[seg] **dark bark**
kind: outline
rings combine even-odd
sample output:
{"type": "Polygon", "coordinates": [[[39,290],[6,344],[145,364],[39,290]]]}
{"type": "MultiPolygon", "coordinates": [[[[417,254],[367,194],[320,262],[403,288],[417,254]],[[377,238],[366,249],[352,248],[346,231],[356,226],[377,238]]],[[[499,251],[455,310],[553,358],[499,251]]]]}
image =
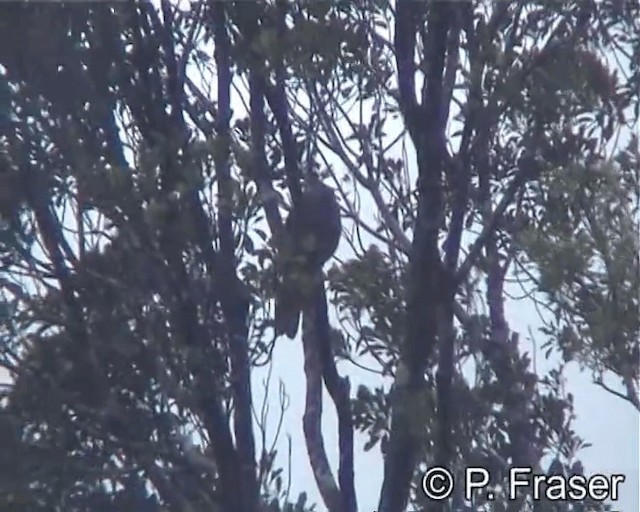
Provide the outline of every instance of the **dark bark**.
{"type": "Polygon", "coordinates": [[[223,296],[223,310],[228,327],[228,339],[231,362],[231,383],[234,394],[235,405],[234,412],[234,430],[237,450],[241,467],[242,481],[237,483],[244,502],[243,510],[250,511],[256,510],[259,497],[255,456],[255,445],[252,420],[252,392],[251,388],[248,337],[248,298],[236,270],[235,245],[233,230],[233,182],[230,171],[230,133],[231,107],[230,103],[231,73],[230,43],[226,27],[226,10],[223,2],[212,2],[212,10],[214,29],[215,55],[218,73],[218,102],[217,135],[224,145],[225,150],[216,160],[216,177],[218,182],[219,200],[218,230],[220,253],[220,282],[226,292],[223,296]]]}
{"type": "MultiPolygon", "coordinates": [[[[443,75],[449,26],[450,6],[444,3],[428,4],[428,35],[426,60],[428,64],[427,76],[422,94],[422,104],[418,104],[415,94],[415,74],[414,54],[418,29],[425,12],[425,4],[408,0],[399,0],[396,9],[395,44],[401,107],[406,124],[417,152],[418,166],[418,208],[409,260],[409,274],[406,304],[406,332],[401,355],[401,369],[394,385],[394,396],[390,439],[385,457],[384,479],[379,505],[380,512],[401,512],[406,508],[420,442],[419,431],[412,414],[411,403],[424,387],[424,374],[428,360],[436,345],[441,318],[440,301],[444,290],[447,303],[454,292],[446,289],[451,281],[445,280],[438,244],[438,236],[443,214],[442,183],[446,118],[443,120],[443,75]]],[[[443,451],[449,452],[448,439],[445,433],[443,451]]]]}
{"type": "Polygon", "coordinates": [[[317,337],[317,324],[314,308],[308,308],[303,321],[303,331],[304,371],[306,379],[305,410],[303,417],[303,429],[305,437],[305,442],[310,463],[318,489],[325,505],[330,512],[346,512],[345,505],[342,495],[333,475],[327,456],[322,433],[321,421],[322,413],[322,364],[321,355],[319,350],[320,342],[317,337]]]}
{"type": "Polygon", "coordinates": [[[338,374],[331,346],[331,334],[328,315],[326,292],[321,284],[316,293],[314,306],[315,314],[315,333],[318,345],[320,362],[325,386],[334,403],[338,417],[339,455],[338,484],[342,493],[345,512],[357,512],[357,503],[354,482],[354,436],[350,394],[350,386],[349,379],[338,374]]]}

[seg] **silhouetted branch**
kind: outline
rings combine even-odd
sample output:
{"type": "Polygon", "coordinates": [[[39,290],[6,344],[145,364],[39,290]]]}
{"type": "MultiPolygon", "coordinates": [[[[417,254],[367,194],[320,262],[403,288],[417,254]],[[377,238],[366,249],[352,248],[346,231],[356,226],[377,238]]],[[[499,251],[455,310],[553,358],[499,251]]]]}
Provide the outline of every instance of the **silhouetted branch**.
{"type": "Polygon", "coordinates": [[[253,175],[261,197],[267,220],[272,234],[275,239],[279,238],[283,223],[278,206],[278,196],[273,186],[273,176],[270,176],[265,151],[265,141],[267,125],[265,110],[265,100],[268,86],[265,76],[264,65],[260,56],[251,48],[251,44],[258,33],[258,26],[255,9],[250,3],[241,2],[236,5],[238,15],[235,21],[241,30],[249,57],[250,67],[249,78],[251,133],[251,140],[254,164],[253,175]]]}
{"type": "Polygon", "coordinates": [[[60,286],[62,298],[67,310],[68,316],[67,328],[71,337],[77,342],[78,352],[78,360],[75,364],[85,380],[86,387],[82,390],[82,397],[87,404],[97,408],[104,406],[110,394],[106,377],[93,349],[81,305],[76,297],[76,291],[72,283],[70,271],[66,263],[61,249],[64,237],[59,220],[55,217],[49,196],[49,192],[45,177],[39,169],[31,168],[26,161],[22,163],[22,173],[28,204],[34,211],[37,227],[42,237],[45,249],[53,265],[54,276],[60,286]]]}
{"type": "MultiPolygon", "coordinates": [[[[479,136],[479,150],[476,156],[479,179],[479,191],[484,233],[487,225],[493,226],[485,236],[485,244],[487,263],[487,301],[489,309],[490,327],[490,340],[482,345],[482,353],[489,362],[502,388],[511,393],[513,398],[503,404],[510,421],[507,427],[511,444],[511,461],[513,467],[534,467],[538,464],[533,421],[529,407],[533,399],[535,376],[527,375],[523,369],[516,369],[516,365],[519,361],[518,338],[516,332],[510,336],[509,327],[505,315],[504,288],[504,280],[508,267],[508,262],[501,266],[496,233],[496,212],[491,212],[491,186],[492,166],[489,154],[489,135],[486,130],[481,130],[479,136]]],[[[520,510],[524,498],[520,498],[515,509],[520,510]]],[[[510,184],[518,183],[522,176],[522,172],[510,184]]],[[[510,203],[515,192],[507,195],[510,203]]]]}
{"type": "Polygon", "coordinates": [[[313,305],[305,311],[303,318],[303,332],[304,370],[306,378],[305,412],[303,418],[303,426],[308,455],[317,486],[325,504],[330,512],[346,512],[345,503],[331,470],[328,460],[323,440],[321,423],[322,409],[322,389],[323,363],[320,348],[322,341],[318,338],[316,312],[316,307],[313,305]]]}
{"type": "MultiPolygon", "coordinates": [[[[289,107],[285,92],[285,83],[286,75],[282,56],[276,62],[276,82],[275,87],[266,87],[266,98],[273,113],[281,136],[288,186],[294,204],[299,200],[301,193],[301,184],[302,174],[299,166],[295,140],[293,135],[289,113],[289,107]]],[[[277,24],[278,43],[282,49],[286,43],[284,38],[287,30],[286,25],[286,16],[287,8],[286,3],[278,0],[277,4],[279,12],[277,24]]]]}
{"type": "Polygon", "coordinates": [[[338,419],[339,451],[339,460],[338,481],[347,512],[355,512],[357,508],[357,503],[354,484],[354,436],[350,394],[350,386],[348,377],[343,378],[338,374],[332,350],[331,332],[328,315],[326,293],[322,283],[316,292],[314,304],[315,326],[315,334],[322,367],[322,373],[325,385],[335,405],[338,419]]]}
{"type": "Polygon", "coordinates": [[[217,136],[224,150],[216,154],[216,175],[218,183],[219,200],[218,231],[220,247],[220,283],[225,291],[221,296],[223,309],[228,326],[228,340],[231,363],[231,384],[235,398],[234,417],[234,429],[236,446],[241,466],[242,480],[237,484],[241,498],[244,502],[244,509],[248,512],[255,510],[259,499],[255,454],[255,444],[252,419],[252,397],[248,339],[248,315],[249,299],[237,274],[235,255],[235,241],[233,231],[233,182],[230,171],[230,134],[231,106],[230,99],[231,77],[231,45],[227,34],[225,4],[221,2],[212,2],[212,11],[216,61],[218,76],[217,90],[218,94],[217,136]]]}
{"type": "Polygon", "coordinates": [[[629,378],[624,378],[623,380],[626,392],[626,394],[619,392],[605,384],[602,379],[598,379],[594,380],[594,383],[599,386],[606,391],[622,399],[631,403],[634,407],[640,411],[640,400],[637,393],[635,389],[635,385],[633,379],[629,378]]]}
{"type": "Polygon", "coordinates": [[[409,274],[406,305],[406,329],[401,361],[394,386],[395,390],[392,413],[391,433],[385,458],[384,480],[379,505],[380,512],[401,512],[405,510],[419,446],[418,425],[412,425],[415,416],[410,414],[411,404],[424,385],[424,372],[428,359],[434,349],[441,326],[443,300],[451,303],[453,308],[453,291],[448,280],[443,280],[443,269],[438,246],[438,238],[442,215],[442,165],[446,149],[444,145],[446,120],[442,118],[444,111],[442,107],[442,86],[450,13],[446,3],[428,4],[428,40],[423,42],[428,53],[424,56],[428,66],[422,94],[422,105],[418,105],[415,96],[415,70],[414,55],[418,25],[426,4],[404,0],[399,0],[396,7],[395,44],[400,96],[400,106],[417,154],[419,176],[418,183],[418,209],[409,260],[409,274]]]}
{"type": "Polygon", "coordinates": [[[504,213],[513,200],[516,194],[529,177],[532,176],[535,171],[536,166],[532,159],[528,159],[522,158],[519,170],[509,184],[500,201],[483,225],[481,232],[471,245],[466,257],[457,269],[454,282],[458,284],[464,281],[470,271],[477,263],[477,259],[489,239],[494,233],[504,213]]]}

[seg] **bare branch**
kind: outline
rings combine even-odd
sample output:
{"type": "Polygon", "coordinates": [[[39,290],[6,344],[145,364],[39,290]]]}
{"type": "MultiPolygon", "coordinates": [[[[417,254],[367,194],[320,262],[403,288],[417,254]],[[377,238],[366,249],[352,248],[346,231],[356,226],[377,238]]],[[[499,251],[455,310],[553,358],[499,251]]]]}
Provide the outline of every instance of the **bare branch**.
{"type": "Polygon", "coordinates": [[[305,402],[305,412],[303,418],[303,426],[309,459],[318,488],[325,504],[330,512],[341,512],[345,511],[343,498],[331,470],[324,445],[321,425],[322,407],[322,379],[323,367],[320,353],[317,348],[320,342],[317,338],[315,315],[315,307],[309,307],[303,317],[303,331],[304,369],[307,387],[305,402]]]}

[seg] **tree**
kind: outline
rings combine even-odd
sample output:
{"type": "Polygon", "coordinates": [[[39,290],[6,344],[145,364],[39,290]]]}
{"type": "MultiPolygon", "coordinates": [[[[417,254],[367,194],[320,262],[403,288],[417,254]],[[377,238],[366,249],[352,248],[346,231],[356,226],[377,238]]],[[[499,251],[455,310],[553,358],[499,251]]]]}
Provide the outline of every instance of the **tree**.
{"type": "Polygon", "coordinates": [[[272,304],[285,207],[302,205],[301,181],[314,171],[335,189],[342,207],[343,242],[324,282],[316,282],[304,306],[302,337],[306,391],[303,424],[307,453],[325,510],[355,512],[354,435],[362,432],[385,457],[379,512],[400,512],[410,504],[426,510],[603,510],[601,503],[534,502],[526,491],[514,502],[477,495],[472,507],[457,493],[447,502],[429,501],[419,489],[425,467],[444,466],[457,475],[469,464],[490,468],[494,485],[504,485],[509,468],[527,466],[542,474],[581,474],[579,451],[586,444],[574,433],[572,396],[564,394],[562,367],[539,376],[505,313],[509,279],[516,279],[545,313],[541,333],[548,350],[585,366],[604,387],[605,371],[621,380],[623,398],[639,410],[638,289],[638,141],[631,130],[639,118],[640,13],[635,2],[416,2],[411,0],[346,2],[201,2],[177,6],[163,0],[159,4],[5,3],[1,23],[0,286],[2,291],[1,362],[12,378],[0,402],[0,475],[2,510],[311,511],[305,494],[290,502],[263,423],[256,424],[252,371],[272,358],[274,340],[272,304]],[[321,427],[323,385],[337,412],[340,459],[336,478],[329,463],[321,427]],[[367,365],[379,374],[379,386],[351,388],[349,364],[367,365]]]}

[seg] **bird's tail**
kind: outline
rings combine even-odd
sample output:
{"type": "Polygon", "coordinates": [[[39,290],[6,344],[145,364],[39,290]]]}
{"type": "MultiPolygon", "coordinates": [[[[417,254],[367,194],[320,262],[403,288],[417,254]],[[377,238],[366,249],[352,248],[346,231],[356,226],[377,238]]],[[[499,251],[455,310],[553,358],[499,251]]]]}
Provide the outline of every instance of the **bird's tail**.
{"type": "Polygon", "coordinates": [[[282,283],[276,293],[275,302],[275,315],[274,324],[276,336],[284,334],[293,339],[297,332],[300,319],[302,306],[300,298],[291,286],[287,286],[286,283],[282,283]]]}

